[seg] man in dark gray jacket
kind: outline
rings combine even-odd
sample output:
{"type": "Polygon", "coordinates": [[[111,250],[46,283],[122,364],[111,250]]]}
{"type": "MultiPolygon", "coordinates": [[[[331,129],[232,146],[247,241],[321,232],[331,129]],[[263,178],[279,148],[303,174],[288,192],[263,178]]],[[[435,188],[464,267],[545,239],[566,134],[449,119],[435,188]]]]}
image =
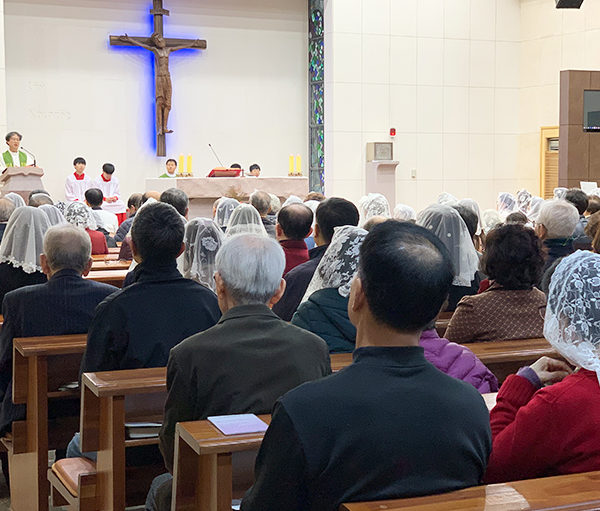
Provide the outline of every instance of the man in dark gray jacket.
{"type": "MultiPolygon", "coordinates": [[[[171,350],[167,371],[167,386],[168,392],[163,426],[160,433],[160,446],[168,470],[173,471],[174,438],[176,422],[204,419],[209,416],[248,413],[262,414],[270,413],[276,400],[288,391],[305,382],[318,379],[331,373],[327,344],[317,336],[285,322],[277,317],[269,308],[281,298],[285,288],[285,281],[281,278],[285,263],[283,251],[276,241],[267,237],[249,234],[232,237],[220,249],[216,262],[217,271],[215,276],[218,300],[223,316],[214,327],[188,338],[171,350]]],[[[170,509],[171,475],[165,474],[155,479],[146,503],[146,509],[155,510],[170,509]]]]}

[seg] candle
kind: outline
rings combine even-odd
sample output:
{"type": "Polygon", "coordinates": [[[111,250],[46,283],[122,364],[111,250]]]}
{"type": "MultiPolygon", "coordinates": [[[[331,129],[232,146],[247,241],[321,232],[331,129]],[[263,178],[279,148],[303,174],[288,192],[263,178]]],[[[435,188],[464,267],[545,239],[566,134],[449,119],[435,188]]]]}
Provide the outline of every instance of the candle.
{"type": "Polygon", "coordinates": [[[180,153],[179,158],[178,166],[178,170],[177,174],[179,175],[183,175],[184,169],[184,155],[180,153]]]}
{"type": "Polygon", "coordinates": [[[187,159],[187,173],[190,177],[192,173],[192,155],[190,154],[188,154],[187,159]]]}
{"type": "Polygon", "coordinates": [[[294,156],[291,154],[290,153],[289,160],[289,170],[288,175],[290,176],[294,175],[294,156]]]}
{"type": "Polygon", "coordinates": [[[300,176],[302,175],[301,160],[301,156],[299,153],[296,158],[296,175],[300,176]]]}

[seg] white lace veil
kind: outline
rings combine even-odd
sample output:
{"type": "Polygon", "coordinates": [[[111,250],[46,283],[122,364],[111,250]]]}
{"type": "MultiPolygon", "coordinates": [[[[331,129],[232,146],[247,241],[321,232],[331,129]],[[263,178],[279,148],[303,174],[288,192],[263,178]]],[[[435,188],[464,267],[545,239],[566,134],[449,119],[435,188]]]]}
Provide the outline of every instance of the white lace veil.
{"type": "Polygon", "coordinates": [[[50,223],[46,214],[37,208],[25,206],[16,209],[10,217],[0,245],[0,263],[8,262],[13,266],[21,269],[26,273],[33,273],[37,271],[42,271],[38,258],[43,251],[43,239],[46,232],[50,227],[50,223]]]}
{"type": "Polygon", "coordinates": [[[328,288],[336,288],[342,297],[349,297],[351,282],[358,268],[360,247],[367,233],[364,229],[352,226],[335,227],[332,240],[321,260],[309,284],[306,292],[302,300],[304,303],[314,292],[328,288]]]}
{"type": "Polygon", "coordinates": [[[506,217],[513,212],[517,211],[517,199],[512,193],[503,192],[499,193],[497,201],[497,210],[499,214],[502,221],[505,221],[506,217]]]}
{"type": "Polygon", "coordinates": [[[597,373],[600,383],[600,255],[587,251],[578,251],[561,260],[551,279],[545,317],[544,336],[559,353],[574,364],[597,373]]]}
{"type": "Polygon", "coordinates": [[[385,196],[379,193],[370,193],[367,195],[362,197],[359,201],[359,208],[361,221],[361,225],[374,216],[382,216],[386,218],[391,218],[389,202],[385,196]]]}
{"type": "Polygon", "coordinates": [[[443,192],[438,196],[437,203],[439,204],[453,206],[451,205],[455,205],[459,202],[457,198],[453,195],[447,192],[443,192]]]}
{"type": "Polygon", "coordinates": [[[498,212],[495,210],[490,209],[483,211],[482,215],[482,219],[483,229],[486,234],[491,230],[497,226],[503,223],[498,212]]]}
{"type": "Polygon", "coordinates": [[[222,231],[213,220],[206,218],[194,218],[187,223],[185,231],[184,244],[185,242],[184,263],[184,277],[194,280],[214,291],[216,290],[215,283],[213,278],[216,267],[216,255],[222,244],[225,237],[222,231]]]}
{"type": "Polygon", "coordinates": [[[64,216],[67,221],[72,224],[86,229],[95,230],[97,229],[97,225],[93,216],[90,208],[79,202],[72,202],[67,208],[64,216]]]}
{"type": "Polygon", "coordinates": [[[527,214],[528,210],[529,210],[529,206],[533,197],[532,194],[525,189],[521,189],[517,194],[517,206],[520,212],[527,214]]]}
{"type": "Polygon", "coordinates": [[[284,202],[281,207],[285,207],[291,204],[298,203],[303,203],[302,199],[299,197],[295,195],[290,195],[284,202]]]}
{"type": "Polygon", "coordinates": [[[393,218],[397,220],[404,221],[416,221],[416,214],[415,210],[411,207],[407,205],[399,203],[395,207],[393,213],[393,218]]]}
{"type": "Polygon", "coordinates": [[[445,205],[438,204],[429,206],[417,216],[417,224],[431,230],[445,245],[449,253],[454,267],[455,274],[453,285],[466,287],[470,286],[479,265],[479,258],[466,225],[455,208],[445,205]]]}
{"type": "Polygon", "coordinates": [[[3,197],[6,198],[10,200],[14,203],[16,209],[17,208],[25,206],[26,206],[26,204],[24,200],[19,194],[12,192],[10,192],[3,197]]]}
{"type": "Polygon", "coordinates": [[[65,218],[61,211],[54,205],[45,204],[40,206],[39,205],[39,209],[43,211],[48,217],[51,226],[59,225],[68,223],[65,218]]]}
{"type": "Polygon", "coordinates": [[[231,215],[226,231],[226,236],[231,237],[238,234],[254,234],[268,236],[258,212],[251,204],[241,204],[236,207],[231,215]]]}
{"type": "Polygon", "coordinates": [[[478,223],[476,233],[478,235],[480,235],[483,229],[482,217],[479,205],[474,199],[470,198],[466,198],[459,201],[458,204],[467,208],[468,208],[476,214],[478,219],[478,223]]]}
{"type": "Polygon", "coordinates": [[[529,207],[527,214],[529,220],[534,223],[537,221],[541,207],[545,201],[541,197],[533,196],[530,202],[529,207]]]}
{"type": "Polygon", "coordinates": [[[553,198],[558,199],[564,199],[568,190],[567,188],[563,187],[558,187],[553,189],[553,198]]]}
{"type": "Polygon", "coordinates": [[[235,199],[227,197],[222,197],[219,201],[216,209],[215,220],[218,226],[222,228],[227,226],[229,222],[231,216],[236,207],[240,205],[239,201],[235,199]]]}

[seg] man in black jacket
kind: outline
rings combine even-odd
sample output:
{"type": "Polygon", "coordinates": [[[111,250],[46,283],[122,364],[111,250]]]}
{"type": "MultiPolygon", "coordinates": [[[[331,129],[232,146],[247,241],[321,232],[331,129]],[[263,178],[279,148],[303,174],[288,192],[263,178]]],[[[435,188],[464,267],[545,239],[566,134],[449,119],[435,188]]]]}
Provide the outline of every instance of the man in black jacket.
{"type": "Polygon", "coordinates": [[[97,305],[109,295],[119,290],[116,287],[81,278],[89,272],[92,264],[90,238],[84,231],[69,224],[65,224],[49,229],[44,238],[44,252],[40,258],[41,266],[48,279],[47,283],[24,287],[7,293],[3,302],[4,325],[0,331],[0,401],[2,405],[0,413],[0,433],[10,431],[12,422],[25,418],[25,406],[12,404],[12,372],[13,338],[25,337],[76,334],[86,333],[97,305]]]}
{"type": "MultiPolygon", "coordinates": [[[[247,234],[231,238],[222,247],[217,255],[215,277],[219,302],[223,315],[217,325],[206,331],[190,337],[171,350],[167,371],[167,385],[168,393],[163,426],[160,433],[160,445],[167,468],[172,472],[173,466],[175,426],[177,422],[205,419],[208,416],[247,413],[261,414],[270,412],[276,400],[289,390],[301,384],[330,374],[331,370],[327,344],[315,335],[282,321],[268,308],[283,295],[285,283],[281,277],[285,263],[283,251],[276,241],[267,237],[247,234]]],[[[146,510],[170,510],[171,475],[166,474],[155,479],[146,503],[146,510]]]]}
{"type": "Polygon", "coordinates": [[[359,212],[353,203],[344,199],[333,197],[321,202],[317,208],[315,215],[316,219],[313,236],[317,246],[309,251],[310,260],[295,267],[285,275],[286,287],[285,293],[279,302],[273,306],[273,310],[280,318],[286,321],[290,321],[299,306],[317,267],[329,245],[333,237],[335,227],[348,225],[357,226],[359,221],[359,212]]]}
{"type": "Polygon", "coordinates": [[[482,397],[471,385],[443,374],[427,361],[419,341],[421,332],[436,316],[447,298],[453,278],[452,263],[445,248],[436,236],[424,228],[408,223],[388,221],[376,226],[361,245],[358,276],[354,279],[349,304],[350,319],[357,328],[356,349],[352,365],[328,378],[305,384],[289,392],[278,401],[257,458],[255,484],[242,501],[241,511],[336,511],[341,503],[407,497],[444,492],[480,484],[492,446],[488,411],[482,397]]]}

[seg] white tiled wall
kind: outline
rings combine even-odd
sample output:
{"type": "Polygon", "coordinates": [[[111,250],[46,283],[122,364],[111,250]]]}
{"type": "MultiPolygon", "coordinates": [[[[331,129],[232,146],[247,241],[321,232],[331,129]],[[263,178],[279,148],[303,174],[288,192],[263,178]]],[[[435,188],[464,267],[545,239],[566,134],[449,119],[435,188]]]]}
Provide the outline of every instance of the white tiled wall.
{"type": "Polygon", "coordinates": [[[0,133],[6,133],[7,129],[7,116],[6,93],[6,81],[5,58],[4,15],[4,0],[0,0],[0,133]]]}
{"type": "Polygon", "coordinates": [[[326,64],[326,192],[358,199],[364,192],[365,145],[368,141],[389,141],[389,128],[395,127],[398,133],[395,139],[395,158],[400,161],[397,172],[397,199],[419,209],[427,206],[443,191],[475,198],[485,207],[493,207],[498,191],[516,189],[521,182],[517,170],[521,144],[520,137],[520,39],[521,12],[518,0],[326,0],[325,22],[327,55],[326,64]],[[411,169],[416,169],[416,178],[411,178],[411,169]]]}

